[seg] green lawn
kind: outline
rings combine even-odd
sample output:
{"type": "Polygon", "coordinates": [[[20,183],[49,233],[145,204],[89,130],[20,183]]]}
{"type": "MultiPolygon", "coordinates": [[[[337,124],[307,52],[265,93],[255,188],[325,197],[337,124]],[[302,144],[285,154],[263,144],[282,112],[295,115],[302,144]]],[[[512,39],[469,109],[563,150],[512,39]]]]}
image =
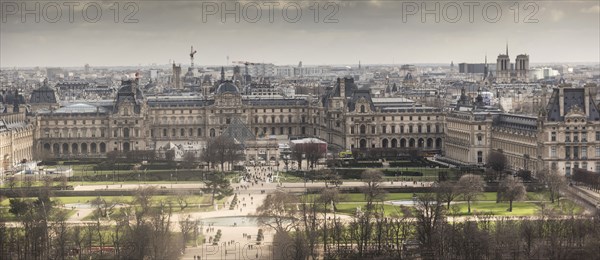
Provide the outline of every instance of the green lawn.
{"type": "MultiPolygon", "coordinates": [[[[342,193],[341,196],[340,202],[365,202],[364,194],[360,193],[342,193]]],[[[413,193],[387,193],[384,201],[409,200],[413,200],[413,193]]],[[[547,194],[539,192],[529,192],[524,200],[531,201],[544,200],[548,200],[547,194]]],[[[478,198],[478,201],[496,201],[496,192],[486,192],[478,198]]],[[[310,198],[317,197],[319,194],[312,194],[310,195],[306,195],[310,198]]],[[[459,197],[456,201],[460,201],[459,197]]],[[[418,196],[421,193],[417,193],[418,196]]]]}
{"type": "MultiPolygon", "coordinates": [[[[365,203],[341,203],[336,205],[338,214],[354,215],[356,212],[356,207],[360,207],[363,212],[365,209],[365,203]]],[[[396,206],[384,204],[383,207],[385,216],[397,215],[402,216],[402,212],[400,210],[400,206],[396,206]]]]}
{"type": "MultiPolygon", "coordinates": [[[[534,192],[528,193],[524,201],[517,201],[513,202],[513,211],[508,213],[509,202],[496,203],[496,192],[486,192],[479,197],[477,201],[471,203],[471,214],[478,213],[489,213],[496,216],[530,216],[538,214],[540,210],[540,203],[545,203],[547,208],[562,212],[566,214],[572,212],[579,215],[584,209],[572,202],[565,199],[561,200],[562,205],[559,209],[558,204],[551,204],[546,193],[538,192],[534,192]]],[[[365,203],[365,198],[363,194],[359,193],[354,193],[350,194],[346,193],[341,195],[340,203],[337,205],[338,213],[352,215],[356,212],[356,208],[361,207],[364,211],[365,203]]],[[[413,193],[387,193],[384,201],[412,201],[413,193]]],[[[467,204],[459,198],[453,202],[454,208],[448,212],[458,215],[468,215],[467,204]]],[[[388,205],[387,203],[384,207],[385,215],[388,216],[392,214],[400,214],[400,206],[388,205]]],[[[311,200],[319,195],[317,194],[305,195],[311,200]]]]}

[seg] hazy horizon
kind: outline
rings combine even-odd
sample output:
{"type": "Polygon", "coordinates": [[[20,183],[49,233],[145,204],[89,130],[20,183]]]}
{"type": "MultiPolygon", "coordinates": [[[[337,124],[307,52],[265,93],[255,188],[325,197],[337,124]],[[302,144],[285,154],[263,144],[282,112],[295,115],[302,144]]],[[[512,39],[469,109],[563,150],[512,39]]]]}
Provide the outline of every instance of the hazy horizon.
{"type": "Polygon", "coordinates": [[[372,64],[436,64],[483,63],[486,55],[489,63],[495,63],[497,55],[504,52],[508,42],[511,61],[519,54],[529,54],[531,64],[584,63],[600,64],[600,6],[597,1],[482,1],[473,6],[473,15],[469,15],[469,5],[475,2],[426,1],[338,1],[329,6],[319,1],[319,16],[314,15],[315,0],[303,2],[279,1],[277,6],[269,10],[263,1],[237,1],[240,5],[235,14],[221,14],[220,10],[224,1],[140,1],[126,7],[126,2],[119,2],[119,13],[115,14],[114,1],[76,1],[72,16],[63,2],[31,1],[3,2],[1,7],[0,36],[0,67],[81,67],[85,64],[98,67],[137,66],[160,66],[173,61],[188,67],[191,44],[196,49],[195,64],[199,67],[227,65],[227,61],[244,61],[273,63],[277,65],[297,65],[300,60],[306,65],[327,65],[372,64]],[[40,17],[20,14],[21,7],[34,8],[36,3],[40,5],[40,17]],[[439,16],[427,14],[420,8],[437,8],[439,16]],[[94,17],[95,7],[100,7],[102,15],[94,17]],[[297,8],[302,11],[302,16],[293,17],[297,8]],[[501,16],[494,17],[496,7],[502,12],[501,16]],[[488,6],[488,14],[484,17],[482,7],[488,6]],[[257,16],[257,6],[261,8],[261,17],[257,16]],[[58,16],[57,5],[62,10],[58,16]]]}

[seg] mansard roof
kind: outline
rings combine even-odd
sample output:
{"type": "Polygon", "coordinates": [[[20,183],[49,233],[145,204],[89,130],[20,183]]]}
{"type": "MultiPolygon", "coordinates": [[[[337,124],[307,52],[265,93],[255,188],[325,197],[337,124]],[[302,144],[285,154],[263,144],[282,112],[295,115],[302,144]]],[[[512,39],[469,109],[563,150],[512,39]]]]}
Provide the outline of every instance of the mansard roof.
{"type": "Polygon", "coordinates": [[[600,121],[600,112],[591,94],[589,94],[589,100],[587,105],[586,103],[585,94],[586,88],[571,88],[563,86],[554,90],[546,109],[547,117],[547,121],[564,121],[566,115],[573,109],[578,109],[576,108],[584,109],[584,112],[589,111],[587,119],[593,121],[600,121]],[[561,104],[560,91],[563,90],[563,103],[561,104]],[[563,113],[561,116],[561,106],[563,107],[563,113]]]}
{"type": "Polygon", "coordinates": [[[44,85],[39,88],[34,90],[31,94],[29,103],[33,104],[48,103],[58,103],[58,99],[57,99],[55,90],[48,86],[48,85],[44,85]]]}

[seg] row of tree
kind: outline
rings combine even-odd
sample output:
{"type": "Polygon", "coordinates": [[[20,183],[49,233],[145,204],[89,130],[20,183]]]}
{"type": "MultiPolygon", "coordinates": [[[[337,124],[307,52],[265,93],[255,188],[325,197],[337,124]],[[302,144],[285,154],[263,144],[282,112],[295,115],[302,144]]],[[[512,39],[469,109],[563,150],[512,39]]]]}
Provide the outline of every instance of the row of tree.
{"type": "Polygon", "coordinates": [[[173,212],[173,203],[169,201],[157,200],[153,198],[157,192],[155,187],[138,189],[132,201],[119,203],[98,198],[91,202],[95,209],[91,221],[78,224],[67,223],[68,213],[65,209],[59,208],[51,198],[51,192],[42,193],[37,199],[10,198],[10,217],[3,215],[0,225],[0,259],[74,259],[178,259],[187,241],[197,238],[202,228],[198,229],[199,222],[188,217],[182,219],[176,223],[172,220],[173,212]],[[9,220],[18,223],[18,225],[10,225],[5,222],[9,220]]]}
{"type": "MultiPolygon", "coordinates": [[[[279,191],[268,196],[258,210],[259,222],[275,229],[273,253],[273,259],[412,259],[416,258],[430,259],[590,259],[600,254],[600,217],[557,216],[550,212],[542,212],[540,216],[516,220],[479,214],[477,220],[448,221],[450,203],[459,196],[469,203],[482,193],[485,183],[481,176],[465,175],[456,183],[440,183],[434,192],[416,195],[414,208],[400,207],[394,212],[384,211],[385,192],[381,185],[384,176],[378,170],[367,170],[361,175],[365,186],[361,189],[365,199],[365,206],[348,220],[342,220],[335,213],[342,196],[335,187],[323,189],[319,195],[301,197],[279,191]]],[[[499,198],[510,202],[525,196],[525,186],[517,178],[507,177],[502,182],[499,189],[499,198]]]]}

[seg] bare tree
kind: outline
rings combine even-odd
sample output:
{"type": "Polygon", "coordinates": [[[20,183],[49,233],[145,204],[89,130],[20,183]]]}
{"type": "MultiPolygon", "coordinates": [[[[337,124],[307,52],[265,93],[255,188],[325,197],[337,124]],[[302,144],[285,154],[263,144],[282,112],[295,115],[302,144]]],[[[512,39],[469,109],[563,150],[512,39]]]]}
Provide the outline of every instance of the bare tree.
{"type": "Polygon", "coordinates": [[[358,224],[360,228],[358,231],[358,248],[359,256],[363,257],[368,243],[371,239],[373,226],[372,220],[383,217],[376,205],[378,202],[382,202],[385,197],[386,192],[381,188],[381,184],[383,181],[383,174],[380,170],[368,169],[361,174],[361,178],[364,184],[365,185],[361,188],[363,195],[364,193],[366,203],[364,212],[358,216],[358,224]]]}
{"type": "Polygon", "coordinates": [[[560,190],[566,187],[567,184],[565,176],[560,175],[556,169],[549,169],[545,168],[537,172],[536,176],[549,192],[550,194],[551,203],[555,203],[555,199],[559,201],[558,203],[560,204],[560,190]]]}
{"type": "Polygon", "coordinates": [[[457,183],[457,190],[463,199],[463,200],[467,201],[468,207],[468,213],[471,213],[471,202],[483,193],[485,182],[481,176],[470,174],[466,174],[461,177],[457,183]]]}
{"type": "Polygon", "coordinates": [[[336,204],[341,200],[341,196],[337,188],[327,188],[322,190],[317,201],[323,204],[324,208],[323,214],[324,214],[323,242],[324,252],[326,255],[328,252],[328,241],[327,212],[332,209],[334,216],[334,222],[336,218],[335,211],[336,213],[336,204]],[[328,207],[331,206],[331,208],[328,207]]]}
{"type": "Polygon", "coordinates": [[[381,187],[381,183],[383,182],[383,173],[379,170],[373,169],[369,169],[364,171],[361,175],[361,179],[365,185],[362,187],[362,191],[365,196],[367,204],[365,209],[368,211],[373,209],[373,203],[377,201],[381,200],[385,197],[386,193],[381,187]]]}
{"type": "Polygon", "coordinates": [[[176,192],[176,196],[175,199],[179,206],[181,211],[185,210],[189,205],[190,194],[186,192],[182,191],[178,191],[180,192],[176,192]]]}
{"type": "Polygon", "coordinates": [[[91,206],[96,208],[94,214],[97,219],[110,217],[109,216],[113,213],[114,208],[118,205],[118,201],[114,200],[107,200],[103,198],[99,197],[96,198],[90,202],[91,206]]]}
{"type": "Polygon", "coordinates": [[[186,251],[185,250],[187,246],[187,242],[189,241],[193,231],[195,227],[199,225],[199,220],[192,220],[190,215],[186,215],[188,216],[184,219],[179,221],[180,228],[182,236],[183,243],[182,244],[182,251],[186,251]]]}
{"type": "Polygon", "coordinates": [[[225,163],[229,162],[231,167],[234,163],[243,159],[243,148],[240,144],[236,143],[234,139],[226,136],[220,136],[216,138],[211,140],[207,144],[206,150],[203,156],[203,160],[209,163],[219,163],[221,167],[221,171],[225,171],[224,167],[225,163]]]}
{"type": "Polygon", "coordinates": [[[522,182],[515,178],[511,176],[504,179],[500,184],[499,191],[501,200],[509,201],[509,207],[508,212],[512,212],[513,201],[520,200],[524,198],[526,194],[526,189],[522,182]]]}
{"type": "Polygon", "coordinates": [[[324,157],[325,152],[322,148],[321,144],[318,143],[313,140],[315,139],[312,139],[307,143],[301,145],[305,146],[304,151],[306,159],[312,169],[313,169],[320,159],[324,157]]]}
{"type": "Polygon", "coordinates": [[[445,182],[440,182],[437,187],[437,193],[443,203],[444,201],[447,205],[447,208],[449,211],[451,202],[455,200],[459,195],[455,184],[449,181],[443,181],[445,182]]]}
{"type": "Polygon", "coordinates": [[[271,227],[277,232],[286,233],[292,229],[296,224],[298,210],[295,204],[299,202],[297,196],[278,190],[271,194],[267,195],[262,204],[257,208],[258,222],[261,225],[271,227]]]}
{"type": "Polygon", "coordinates": [[[426,193],[417,196],[416,212],[417,227],[416,228],[417,238],[427,251],[431,251],[435,243],[435,235],[439,230],[445,220],[443,205],[440,197],[433,193],[426,193]]]}
{"type": "Polygon", "coordinates": [[[302,162],[304,159],[304,146],[300,145],[294,145],[291,150],[291,154],[290,155],[291,159],[297,162],[298,164],[298,170],[302,169],[301,168],[302,162]]]}

